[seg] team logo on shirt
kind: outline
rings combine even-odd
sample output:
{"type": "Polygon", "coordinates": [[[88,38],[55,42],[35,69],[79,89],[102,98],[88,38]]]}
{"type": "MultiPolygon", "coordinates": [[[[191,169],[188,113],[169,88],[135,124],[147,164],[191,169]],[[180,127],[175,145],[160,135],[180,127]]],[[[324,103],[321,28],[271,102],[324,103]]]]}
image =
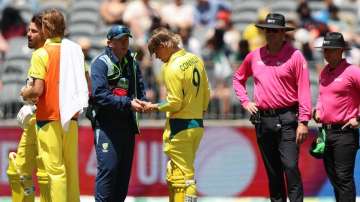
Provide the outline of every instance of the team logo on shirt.
{"type": "Polygon", "coordinates": [[[102,152],[108,152],[108,150],[109,144],[107,143],[103,143],[102,146],[103,150],[102,148],[102,152]]]}

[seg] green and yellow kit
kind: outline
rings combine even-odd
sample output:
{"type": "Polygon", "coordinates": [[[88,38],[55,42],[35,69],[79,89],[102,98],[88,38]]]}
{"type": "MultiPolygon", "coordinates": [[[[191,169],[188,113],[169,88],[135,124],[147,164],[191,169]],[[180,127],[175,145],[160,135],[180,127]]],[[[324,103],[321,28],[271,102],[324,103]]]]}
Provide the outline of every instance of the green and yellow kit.
{"type": "Polygon", "coordinates": [[[194,165],[195,155],[204,132],[203,119],[204,113],[207,109],[209,101],[210,93],[206,71],[202,59],[182,49],[173,54],[170,58],[168,62],[163,65],[162,74],[167,93],[166,101],[160,104],[158,110],[162,112],[166,112],[167,121],[163,136],[163,149],[170,159],[168,164],[167,175],[167,179],[170,193],[170,201],[181,202],[185,200],[185,197],[196,197],[196,187],[194,177],[194,165]]]}

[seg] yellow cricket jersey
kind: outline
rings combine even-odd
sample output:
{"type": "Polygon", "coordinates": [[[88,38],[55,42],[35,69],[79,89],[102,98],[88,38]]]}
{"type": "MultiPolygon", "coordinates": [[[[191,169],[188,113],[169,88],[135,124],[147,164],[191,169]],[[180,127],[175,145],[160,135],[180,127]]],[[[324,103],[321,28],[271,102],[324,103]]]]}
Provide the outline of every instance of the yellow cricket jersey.
{"type": "Polygon", "coordinates": [[[166,89],[167,89],[167,95],[166,102],[159,104],[159,111],[167,112],[167,118],[190,119],[203,119],[203,112],[207,110],[210,94],[207,76],[203,61],[196,55],[189,53],[182,49],[173,54],[170,58],[168,62],[163,65],[162,70],[163,77],[166,89]]]}
{"type": "MultiPolygon", "coordinates": [[[[30,77],[44,80],[47,70],[47,66],[49,58],[48,54],[44,47],[41,47],[33,52],[32,55],[30,66],[28,73],[29,78],[30,77]]],[[[56,38],[48,39],[45,42],[44,46],[48,44],[52,44],[61,45],[61,38],[57,37],[56,38]]],[[[85,72],[89,72],[89,65],[85,64],[85,72]]]]}
{"type": "MultiPolygon", "coordinates": [[[[31,62],[28,74],[29,77],[31,77],[44,80],[46,75],[47,70],[47,66],[49,58],[48,54],[44,47],[41,47],[33,52],[32,55],[31,62]]],[[[45,42],[44,46],[48,44],[56,44],[60,45],[61,39],[61,38],[56,37],[58,38],[47,39],[45,42]]]]}

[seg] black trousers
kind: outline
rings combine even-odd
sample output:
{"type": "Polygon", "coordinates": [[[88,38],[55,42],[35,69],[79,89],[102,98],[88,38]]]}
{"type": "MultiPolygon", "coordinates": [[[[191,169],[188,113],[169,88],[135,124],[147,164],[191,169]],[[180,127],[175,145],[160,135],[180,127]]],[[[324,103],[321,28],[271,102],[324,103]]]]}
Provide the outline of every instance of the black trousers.
{"type": "Polygon", "coordinates": [[[286,202],[287,194],[291,202],[303,202],[303,188],[301,176],[298,166],[299,154],[299,145],[296,144],[296,131],[298,124],[297,113],[289,109],[272,116],[260,116],[260,123],[255,124],[258,144],[267,173],[269,183],[270,199],[274,202],[286,202]]]}
{"type": "Polygon", "coordinates": [[[326,144],[324,156],[324,165],[328,176],[334,189],[335,197],[337,202],[355,202],[356,198],[356,192],[354,180],[354,170],[356,155],[357,151],[359,147],[359,134],[358,129],[352,129],[348,128],[344,130],[338,129],[326,130],[327,135],[326,138],[326,144]]]}

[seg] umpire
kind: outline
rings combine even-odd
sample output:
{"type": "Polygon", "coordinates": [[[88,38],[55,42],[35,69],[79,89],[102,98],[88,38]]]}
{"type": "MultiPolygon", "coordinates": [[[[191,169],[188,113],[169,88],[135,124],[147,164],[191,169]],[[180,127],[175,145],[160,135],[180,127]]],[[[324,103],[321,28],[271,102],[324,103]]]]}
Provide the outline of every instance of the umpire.
{"type": "Polygon", "coordinates": [[[264,30],[267,43],[266,45],[249,53],[233,77],[233,86],[237,95],[243,106],[256,119],[252,119],[256,129],[257,140],[267,172],[269,183],[270,197],[271,201],[282,202],[286,202],[287,194],[291,202],[303,202],[303,187],[300,172],[298,168],[299,152],[300,145],[306,138],[308,134],[308,128],[307,123],[311,116],[311,104],[309,74],[307,64],[301,52],[293,47],[290,43],[285,41],[286,32],[295,29],[290,27],[285,26],[285,19],[283,15],[275,13],[271,13],[267,15],[265,23],[255,25],[264,30]],[[251,75],[254,79],[254,102],[250,102],[246,89],[246,81],[251,75]]]}
{"type": "Polygon", "coordinates": [[[135,134],[139,133],[136,112],[142,111],[142,107],[139,100],[145,100],[145,94],[143,81],[139,67],[135,61],[134,55],[129,50],[129,37],[131,37],[130,31],[127,27],[120,25],[115,25],[107,33],[108,44],[103,53],[96,57],[91,64],[92,98],[94,109],[95,135],[95,145],[98,165],[97,170],[95,193],[95,202],[115,202],[124,201],[127,194],[133,156],[135,140],[135,134]]]}
{"type": "Polygon", "coordinates": [[[322,127],[326,130],[326,145],[323,159],[326,172],[334,189],[335,197],[337,202],[356,202],[356,191],[354,179],[354,172],[356,155],[359,147],[359,132],[358,128],[360,124],[360,114],[359,110],[360,104],[360,70],[358,66],[350,64],[346,60],[342,58],[344,51],[349,49],[341,33],[335,32],[329,32],[325,37],[322,46],[317,48],[323,48],[324,57],[328,64],[323,68],[319,78],[319,94],[316,108],[314,116],[315,121],[322,123],[322,127]]]}

